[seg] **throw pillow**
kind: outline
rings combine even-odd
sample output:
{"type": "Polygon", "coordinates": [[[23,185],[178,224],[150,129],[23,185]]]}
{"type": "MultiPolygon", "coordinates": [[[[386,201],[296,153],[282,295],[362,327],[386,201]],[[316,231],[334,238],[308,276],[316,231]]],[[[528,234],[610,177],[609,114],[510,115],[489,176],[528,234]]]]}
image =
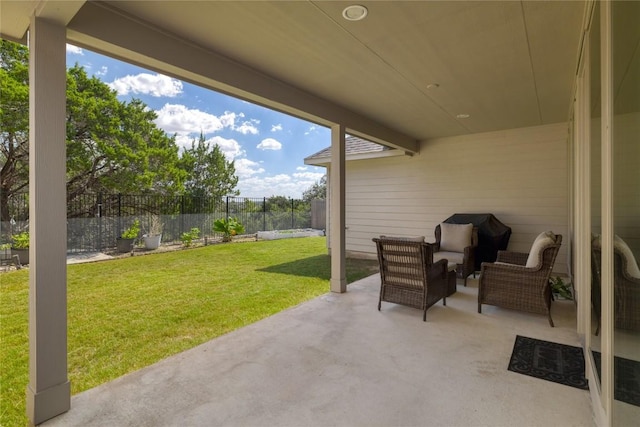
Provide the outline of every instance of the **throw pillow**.
{"type": "Polygon", "coordinates": [[[473,228],[473,224],[457,224],[441,223],[440,226],[441,230],[440,251],[459,252],[464,252],[465,248],[471,245],[471,240],[473,228]]]}
{"type": "Polygon", "coordinates": [[[549,246],[555,243],[555,234],[550,231],[539,233],[533,243],[527,259],[526,266],[528,268],[533,268],[539,265],[541,261],[542,252],[549,246]]]}

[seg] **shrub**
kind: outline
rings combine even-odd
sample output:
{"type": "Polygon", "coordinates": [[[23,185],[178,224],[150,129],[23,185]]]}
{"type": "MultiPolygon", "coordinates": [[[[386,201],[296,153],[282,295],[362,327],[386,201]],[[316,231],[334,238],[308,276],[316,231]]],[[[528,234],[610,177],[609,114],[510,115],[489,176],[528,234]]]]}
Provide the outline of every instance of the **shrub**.
{"type": "Polygon", "coordinates": [[[184,246],[187,247],[191,246],[192,242],[199,237],[200,233],[200,232],[199,228],[195,227],[194,227],[188,232],[184,232],[181,236],[181,240],[184,246]]]}
{"type": "Polygon", "coordinates": [[[12,248],[17,249],[25,249],[29,248],[29,244],[30,240],[28,231],[23,231],[23,232],[16,234],[11,237],[12,243],[12,248]]]}
{"type": "Polygon", "coordinates": [[[140,231],[140,223],[138,219],[136,219],[130,227],[124,230],[120,237],[123,239],[133,239],[137,238],[140,231]]]}
{"type": "Polygon", "coordinates": [[[223,241],[227,242],[231,241],[232,237],[239,234],[243,234],[245,230],[244,226],[235,218],[230,217],[227,219],[219,219],[214,222],[213,231],[223,234],[223,241]]]}

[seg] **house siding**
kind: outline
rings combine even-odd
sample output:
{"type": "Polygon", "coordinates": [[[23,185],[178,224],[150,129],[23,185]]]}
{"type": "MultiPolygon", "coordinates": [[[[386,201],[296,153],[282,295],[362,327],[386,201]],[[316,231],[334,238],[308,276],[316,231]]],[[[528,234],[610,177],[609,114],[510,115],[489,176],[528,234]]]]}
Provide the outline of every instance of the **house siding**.
{"type": "Polygon", "coordinates": [[[512,228],[508,250],[528,252],[535,237],[542,231],[552,230],[563,235],[564,241],[554,269],[558,274],[567,272],[568,189],[567,150],[568,124],[559,124],[428,140],[421,143],[420,152],[412,157],[399,157],[348,162],[346,170],[346,201],[347,250],[351,256],[370,256],[376,252],[371,239],[381,234],[405,236],[425,235],[427,241],[434,241],[434,227],[454,213],[492,213],[501,221],[512,228]]]}

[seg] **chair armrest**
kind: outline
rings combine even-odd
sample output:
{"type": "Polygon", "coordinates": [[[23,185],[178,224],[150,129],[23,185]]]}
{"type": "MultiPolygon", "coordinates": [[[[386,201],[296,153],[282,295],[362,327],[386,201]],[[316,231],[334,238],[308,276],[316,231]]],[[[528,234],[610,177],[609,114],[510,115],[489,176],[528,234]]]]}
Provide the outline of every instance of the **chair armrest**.
{"type": "Polygon", "coordinates": [[[522,266],[526,265],[527,260],[529,254],[520,252],[508,251],[498,251],[497,257],[496,261],[511,264],[522,266]]]}
{"type": "Polygon", "coordinates": [[[548,272],[542,269],[538,270],[521,265],[482,262],[481,267],[481,272],[479,282],[480,289],[486,286],[493,288],[510,287],[526,287],[527,292],[536,293],[545,293],[545,288],[549,288],[548,277],[548,272]]]}
{"type": "Polygon", "coordinates": [[[434,277],[438,275],[441,275],[442,277],[446,277],[447,271],[447,266],[448,262],[445,258],[440,260],[432,263],[429,267],[428,273],[428,277],[434,277]]]}
{"type": "Polygon", "coordinates": [[[427,281],[431,289],[437,289],[436,294],[443,298],[446,298],[447,284],[447,275],[448,271],[447,266],[448,263],[446,259],[441,259],[431,265],[427,273],[427,281]]]}

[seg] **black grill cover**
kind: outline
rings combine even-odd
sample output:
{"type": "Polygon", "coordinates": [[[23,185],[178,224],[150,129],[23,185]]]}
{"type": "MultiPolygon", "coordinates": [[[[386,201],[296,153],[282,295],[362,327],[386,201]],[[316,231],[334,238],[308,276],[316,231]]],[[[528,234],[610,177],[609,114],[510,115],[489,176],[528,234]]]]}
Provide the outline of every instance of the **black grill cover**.
{"type": "Polygon", "coordinates": [[[475,270],[479,272],[482,262],[495,262],[497,257],[498,250],[506,250],[507,248],[511,233],[511,228],[499,221],[494,215],[489,213],[481,214],[462,214],[456,213],[444,221],[445,223],[460,224],[466,224],[471,223],[478,228],[478,245],[475,256],[475,270]]]}

